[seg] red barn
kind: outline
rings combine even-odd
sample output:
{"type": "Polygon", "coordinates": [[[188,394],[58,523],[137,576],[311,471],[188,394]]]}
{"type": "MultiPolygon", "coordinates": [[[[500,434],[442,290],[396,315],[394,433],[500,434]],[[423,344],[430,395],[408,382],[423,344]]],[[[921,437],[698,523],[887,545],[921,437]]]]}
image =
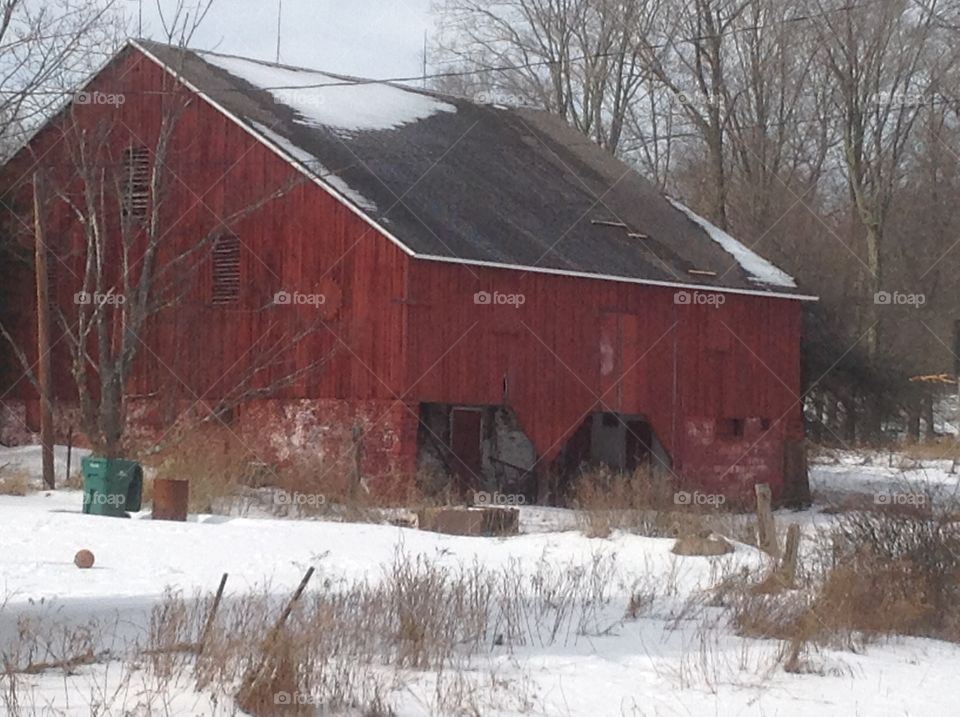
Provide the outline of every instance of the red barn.
{"type": "MultiPolygon", "coordinates": [[[[181,416],[210,410],[247,375],[258,374],[247,400],[219,413],[228,429],[266,461],[304,451],[335,460],[360,437],[361,471],[372,490],[387,491],[425,468],[439,469],[470,489],[485,487],[548,500],[546,476],[568,476],[584,463],[603,463],[628,470],[645,463],[703,491],[741,494],[766,481],[779,497],[803,493],[800,348],[802,294],[788,275],[658,190],[563,122],[545,113],[483,104],[406,87],[136,40],[130,43],[7,165],[6,203],[30,207],[23,194],[36,167],[68,168],[63,130],[108,125],[115,156],[130,175],[131,208],[147,203],[162,113],[175,90],[187,96],[161,169],[177,178],[165,202],[178,212],[159,262],[170,262],[217,226],[222,236],[202,254],[183,301],[150,319],[130,382],[133,423],[162,432],[181,416]],[[249,359],[282,328],[307,321],[320,327],[261,372],[249,359]],[[276,187],[288,187],[260,205],[259,198],[276,187]]],[[[47,217],[56,295],[61,303],[77,292],[84,261],[69,211],[47,217]]],[[[4,431],[36,427],[37,400],[28,382],[13,375],[3,399],[4,431]]],[[[64,357],[54,346],[59,429],[63,429],[75,397],[64,357]]],[[[25,305],[35,290],[29,280],[18,287],[25,305]]],[[[32,320],[23,319],[17,329],[28,337],[32,320]]]]}

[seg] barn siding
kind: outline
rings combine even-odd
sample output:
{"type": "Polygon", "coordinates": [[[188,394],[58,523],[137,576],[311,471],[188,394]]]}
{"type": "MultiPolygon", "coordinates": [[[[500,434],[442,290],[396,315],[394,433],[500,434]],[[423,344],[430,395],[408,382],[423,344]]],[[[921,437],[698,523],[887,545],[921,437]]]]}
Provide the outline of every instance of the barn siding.
{"type": "Polygon", "coordinates": [[[722,307],[678,304],[675,289],[542,274],[420,261],[411,264],[409,378],[423,401],[510,405],[542,457],[552,459],[588,413],[605,410],[646,415],[674,463],[678,476],[717,490],[768,480],[777,490],[782,480],[782,442],[801,434],[799,352],[800,302],[756,296],[725,295],[722,307]],[[745,419],[745,432],[741,439],[717,439],[713,432],[718,418],[745,419]],[[473,298],[478,291],[523,295],[522,306],[476,304],[473,298]],[[503,398],[503,377],[509,377],[509,394],[503,398]],[[770,427],[761,432],[760,419],[770,420],[770,427]]]}
{"type": "MultiPolygon", "coordinates": [[[[305,179],[287,162],[207,103],[194,99],[180,121],[168,165],[177,177],[168,203],[177,221],[161,263],[203,236],[230,214],[252,204],[274,189],[296,183],[288,193],[241,220],[232,229],[242,240],[242,291],[239,305],[221,309],[210,304],[210,267],[208,255],[194,270],[193,287],[179,306],[158,316],[150,326],[134,379],[139,395],[173,390],[187,397],[217,399],[250,368],[251,346],[265,346],[317,321],[317,309],[270,305],[277,290],[324,293],[330,299],[314,334],[270,373],[273,379],[332,354],[329,366],[281,392],[280,397],[321,397],[385,399],[396,395],[403,375],[404,289],[408,256],[324,190],[305,179]]],[[[99,90],[124,93],[128,101],[106,118],[113,126],[116,157],[129,140],[154,146],[162,95],[169,89],[169,77],[152,62],[131,51],[97,81],[99,90]]],[[[55,130],[48,130],[35,140],[36,155],[45,155],[42,166],[69,171],[69,159],[55,130]]],[[[69,248],[61,252],[65,266],[59,277],[61,298],[75,290],[81,271],[81,257],[70,256],[69,248]]],[[[6,175],[22,178],[15,193],[29,207],[30,158],[21,157],[6,175]]],[[[68,398],[72,392],[64,354],[58,357],[59,394],[68,398]]],[[[97,107],[77,107],[75,116],[80,123],[98,122],[105,112],[97,107]]],[[[60,241],[78,248],[81,236],[74,226],[60,241]]],[[[69,216],[64,212],[48,221],[69,225],[69,216]]]]}

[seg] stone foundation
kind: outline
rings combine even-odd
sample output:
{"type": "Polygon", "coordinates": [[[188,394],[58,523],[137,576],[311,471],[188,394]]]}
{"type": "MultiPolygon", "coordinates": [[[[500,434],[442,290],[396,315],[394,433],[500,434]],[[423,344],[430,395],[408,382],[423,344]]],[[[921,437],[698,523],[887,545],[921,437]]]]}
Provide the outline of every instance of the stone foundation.
{"type": "MultiPolygon", "coordinates": [[[[418,405],[389,400],[348,401],[333,399],[307,399],[289,400],[270,399],[248,402],[223,418],[225,435],[236,440],[252,454],[251,459],[276,466],[299,461],[341,466],[338,470],[352,470],[358,456],[362,484],[367,491],[381,497],[397,494],[410,487],[416,473],[418,405]],[[353,438],[355,428],[361,433],[359,452],[353,438]]],[[[150,451],[176,445],[177,439],[193,429],[205,418],[206,405],[183,401],[174,406],[156,399],[137,399],[130,402],[127,441],[138,449],[150,451]]],[[[0,440],[8,445],[20,445],[38,442],[39,401],[27,400],[0,403],[0,440]]],[[[71,424],[74,428],[74,445],[88,447],[89,443],[79,431],[76,407],[58,406],[54,419],[57,443],[65,443],[71,424]]]]}

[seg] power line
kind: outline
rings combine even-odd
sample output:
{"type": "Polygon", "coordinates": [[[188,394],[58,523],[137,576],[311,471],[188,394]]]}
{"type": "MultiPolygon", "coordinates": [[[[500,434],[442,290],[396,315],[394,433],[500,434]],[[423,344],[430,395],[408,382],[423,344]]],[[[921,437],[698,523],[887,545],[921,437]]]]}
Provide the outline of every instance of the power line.
{"type": "MultiPolygon", "coordinates": [[[[537,60],[505,65],[405,76],[378,79],[340,76],[338,81],[299,85],[258,86],[259,90],[286,90],[319,89],[330,87],[395,83],[400,84],[422,82],[427,80],[446,79],[482,74],[515,71],[552,65],[561,62],[579,62],[596,59],[622,58],[630,54],[631,50],[612,51],[578,55],[570,58],[537,60]]],[[[666,49],[678,43],[694,43],[800,22],[805,22],[832,14],[866,8],[890,0],[862,0],[861,2],[768,23],[735,28],[719,33],[695,36],[646,45],[643,50],[657,50],[666,49]]],[[[232,57],[258,63],[338,77],[338,75],[308,68],[281,64],[232,55],[168,46],[173,49],[181,49],[195,54],[202,59],[205,54],[232,57]]],[[[39,91],[33,94],[51,94],[68,95],[72,93],[61,91],[39,91]]],[[[240,88],[224,88],[221,92],[247,92],[240,88]]],[[[169,94],[173,91],[156,90],[151,92],[158,94],[169,94]]],[[[111,53],[100,53],[110,57],[111,53]]]]}
{"type": "MultiPolygon", "coordinates": [[[[517,71],[555,64],[558,60],[541,60],[507,65],[441,72],[411,76],[376,79],[347,77],[301,67],[296,67],[247,58],[238,58],[252,62],[323,74],[337,81],[300,85],[255,86],[258,91],[302,90],[374,84],[389,84],[424,83],[428,80],[517,71]]],[[[861,2],[759,25],[734,28],[725,32],[679,39],[679,42],[695,42],[799,22],[805,22],[831,14],[866,8],[888,0],[862,0],[861,2]]],[[[743,129],[771,129],[790,125],[818,123],[840,119],[844,115],[823,115],[810,118],[796,118],[785,121],[738,125],[743,129]]],[[[960,105],[960,98],[939,94],[919,102],[890,103],[890,107],[912,108],[960,105]]],[[[571,62],[593,59],[627,56],[630,50],[581,55],[564,61],[571,62]]],[[[126,95],[159,95],[164,96],[182,93],[184,90],[149,90],[133,89],[119,94],[126,95]]],[[[211,96],[224,95],[230,93],[249,94],[249,90],[235,87],[216,89],[204,88],[203,93],[211,96]]],[[[29,94],[66,97],[75,96],[82,92],[62,90],[36,90],[29,94]]],[[[696,138],[697,134],[690,131],[657,136],[657,140],[696,138]]],[[[676,43],[672,41],[645,46],[647,50],[664,49],[676,43]]],[[[0,89],[0,96],[15,96],[24,94],[20,91],[0,89]]],[[[207,54],[223,55],[184,48],[201,59],[207,54]]],[[[710,103],[710,98],[702,98],[704,103],[710,103]]]]}

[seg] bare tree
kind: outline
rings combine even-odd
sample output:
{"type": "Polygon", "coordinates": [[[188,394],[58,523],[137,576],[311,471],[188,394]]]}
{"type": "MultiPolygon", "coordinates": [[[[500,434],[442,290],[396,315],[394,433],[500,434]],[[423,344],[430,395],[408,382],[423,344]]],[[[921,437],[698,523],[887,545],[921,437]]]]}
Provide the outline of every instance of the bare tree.
{"type": "MultiPolygon", "coordinates": [[[[192,104],[193,94],[174,76],[165,75],[152,146],[133,146],[120,140],[130,133],[108,110],[76,104],[52,126],[58,151],[36,157],[31,192],[37,194],[41,223],[56,224],[58,238],[77,236],[72,242],[49,240],[46,249],[73,292],[59,295],[51,307],[69,352],[70,374],[75,387],[82,430],[98,452],[111,458],[122,451],[138,358],[148,343],[151,329],[195,291],[197,274],[222,236],[229,235],[238,223],[303,182],[299,174],[230,209],[197,238],[185,243],[177,229],[183,215],[181,179],[175,173],[184,136],[180,123],[192,104]]],[[[225,378],[210,388],[213,417],[219,418],[241,402],[274,392],[298,381],[327,361],[328,356],[288,369],[287,359],[322,323],[275,322],[241,358],[228,386],[225,378]]],[[[203,16],[183,14],[172,19],[167,33],[185,42],[203,16]]],[[[29,379],[38,386],[27,351],[10,329],[0,326],[29,379]]],[[[20,243],[28,246],[34,237],[26,235],[20,243]]]]}
{"type": "Polygon", "coordinates": [[[695,133],[683,133],[674,118],[680,110],[680,100],[649,75],[643,79],[644,88],[627,119],[627,130],[625,140],[619,147],[619,154],[630,161],[635,162],[647,178],[651,180],[662,192],[666,190],[673,177],[675,149],[686,140],[695,139],[695,133]]]}
{"type": "Polygon", "coordinates": [[[729,57],[727,38],[746,9],[748,0],[678,0],[659,7],[652,25],[657,31],[643,35],[641,47],[641,67],[663,87],[679,99],[682,112],[707,150],[710,195],[708,214],[722,228],[729,228],[728,213],[729,173],[726,155],[726,134],[730,119],[730,109],[734,101],[727,68],[729,57]]]}
{"type": "Polygon", "coordinates": [[[741,236],[755,240],[769,232],[788,208],[804,201],[819,182],[835,135],[828,117],[832,80],[823,70],[816,57],[816,37],[807,23],[794,19],[799,5],[769,0],[749,0],[726,40],[730,55],[726,68],[728,90],[723,94],[729,118],[726,130],[730,152],[730,171],[736,200],[732,207],[737,214],[734,225],[741,236]]]}
{"type": "Polygon", "coordinates": [[[936,66],[930,55],[934,47],[936,2],[927,10],[916,12],[916,6],[903,0],[884,0],[869,7],[840,6],[840,2],[818,0],[819,18],[820,56],[835,79],[835,106],[842,135],[842,161],[851,198],[863,228],[867,275],[864,282],[865,310],[864,322],[868,331],[868,344],[871,354],[876,354],[878,342],[873,296],[880,291],[884,280],[882,263],[884,232],[892,201],[902,179],[900,169],[908,148],[914,125],[935,79],[931,74],[936,66]]]}
{"type": "MultiPolygon", "coordinates": [[[[833,102],[842,139],[841,161],[853,210],[862,234],[865,272],[861,272],[859,330],[866,332],[867,354],[875,364],[880,358],[883,325],[876,300],[890,276],[886,271],[885,258],[890,252],[886,235],[893,199],[903,186],[903,165],[910,151],[913,130],[937,82],[938,66],[936,57],[939,3],[931,2],[926,8],[901,0],[883,0],[868,7],[848,6],[839,1],[817,0],[819,55],[835,81],[833,102]]],[[[873,395],[866,413],[868,438],[878,439],[882,420],[882,395],[873,395]]]]}
{"type": "Polygon", "coordinates": [[[1,0],[0,5],[0,152],[5,156],[22,142],[24,137],[64,101],[64,94],[94,67],[104,62],[118,45],[122,36],[122,19],[115,0],[98,3],[73,2],[69,0],[49,0],[40,4],[23,0],[1,0]]]}
{"type": "Polygon", "coordinates": [[[640,59],[640,37],[648,31],[653,9],[661,0],[509,0],[503,3],[490,0],[449,0],[435,6],[443,29],[437,39],[436,58],[445,68],[475,71],[473,75],[445,81],[441,88],[463,94],[475,94],[481,91],[518,99],[564,117],[586,135],[612,152],[617,152],[636,99],[643,87],[640,59]]]}

